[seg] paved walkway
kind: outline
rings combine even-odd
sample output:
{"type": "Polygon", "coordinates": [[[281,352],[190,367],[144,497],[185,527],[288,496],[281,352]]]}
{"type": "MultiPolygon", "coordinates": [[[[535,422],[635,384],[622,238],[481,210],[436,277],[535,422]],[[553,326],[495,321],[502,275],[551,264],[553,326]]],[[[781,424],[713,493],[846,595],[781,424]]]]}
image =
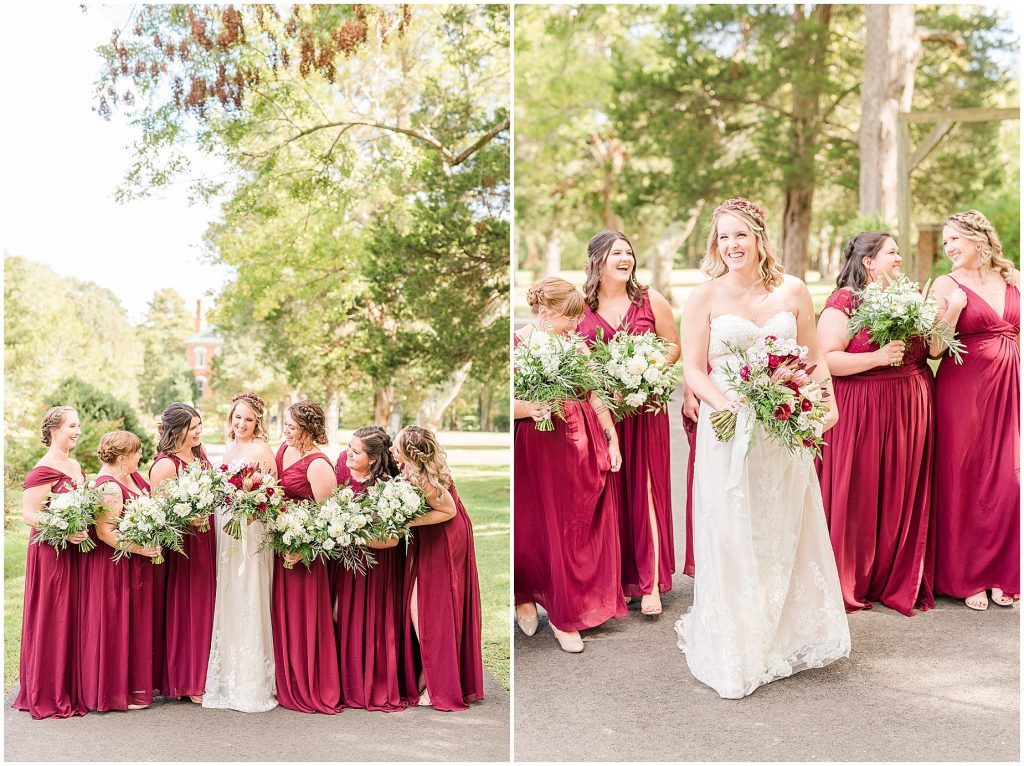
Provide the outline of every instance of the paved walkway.
{"type": "Polygon", "coordinates": [[[485,674],[485,700],[465,711],[446,713],[427,708],[414,708],[395,713],[371,712],[350,709],[334,716],[302,714],[279,707],[263,714],[201,709],[189,702],[160,700],[145,711],[91,713],[81,718],[36,720],[10,707],[15,692],[7,694],[4,715],[4,761],[365,761],[507,761],[509,756],[509,699],[496,680],[485,674]]]}
{"type": "MultiPolygon", "coordinates": [[[[973,612],[955,600],[941,598],[934,610],[908,618],[881,606],[849,616],[853,647],[850,658],[767,685],[743,700],[724,700],[692,677],[675,642],[674,620],[692,604],[692,579],[676,574],[672,591],[663,597],[664,613],[657,619],[642,617],[634,604],[628,617],[585,632],[586,651],[579,656],[561,652],[545,621],[532,639],[515,630],[516,760],[843,761],[1019,761],[1019,610],[992,606],[984,613],[973,612]]],[[[683,569],[686,447],[677,403],[672,406],[673,488],[677,570],[683,569]]]]}

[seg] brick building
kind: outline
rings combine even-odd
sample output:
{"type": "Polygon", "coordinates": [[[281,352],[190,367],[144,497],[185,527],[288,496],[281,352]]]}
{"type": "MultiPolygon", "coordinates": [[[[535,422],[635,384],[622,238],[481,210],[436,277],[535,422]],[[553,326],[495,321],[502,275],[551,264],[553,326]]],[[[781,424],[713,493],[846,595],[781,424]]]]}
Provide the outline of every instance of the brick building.
{"type": "Polygon", "coordinates": [[[188,363],[201,388],[200,401],[211,395],[212,391],[209,384],[209,380],[212,370],[212,359],[224,343],[212,327],[203,328],[204,320],[202,312],[201,300],[196,300],[195,333],[185,340],[188,363]]]}

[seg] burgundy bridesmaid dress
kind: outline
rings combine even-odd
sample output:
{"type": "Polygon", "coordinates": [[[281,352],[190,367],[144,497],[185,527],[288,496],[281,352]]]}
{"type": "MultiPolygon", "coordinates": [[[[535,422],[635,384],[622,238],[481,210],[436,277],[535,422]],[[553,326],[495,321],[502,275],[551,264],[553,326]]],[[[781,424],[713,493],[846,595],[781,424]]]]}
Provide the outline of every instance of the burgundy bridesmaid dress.
{"type": "MultiPolygon", "coordinates": [[[[333,714],[342,709],[337,648],[333,618],[328,567],[324,561],[312,562],[308,570],[303,563],[298,563],[291,569],[284,568],[283,556],[275,556],[272,595],[272,623],[277,693],[278,703],[285,708],[307,713],[333,714]]],[[[288,445],[283,443],[276,454],[279,479],[287,499],[315,499],[307,475],[308,466],[316,459],[330,460],[322,452],[307,454],[285,469],[282,461],[288,445]]]]}
{"type": "MultiPolygon", "coordinates": [[[[129,705],[147,705],[153,702],[153,566],[151,558],[136,555],[114,563],[115,550],[102,541],[91,526],[90,533],[98,548],[81,558],[83,576],[79,606],[81,657],[78,685],[82,703],[89,711],[126,710],[129,705]]],[[[101,476],[96,481],[97,488],[111,482],[117,486],[125,503],[140,495],[111,476],[101,476]]],[[[137,472],[132,477],[139,488],[148,491],[149,486],[137,472]]]]}
{"type": "MultiPolygon", "coordinates": [[[[170,551],[165,556],[165,564],[156,566],[167,571],[154,573],[157,578],[165,575],[164,616],[163,677],[159,688],[166,697],[201,696],[205,691],[206,675],[212,638],[214,607],[216,592],[216,542],[215,517],[211,517],[209,529],[203,533],[196,530],[183,538],[183,554],[170,551]]],[[[154,460],[154,467],[160,459],[171,459],[177,473],[187,464],[175,455],[160,453],[154,460]]],[[[203,452],[198,458],[205,469],[211,465],[203,452]]],[[[158,598],[160,589],[158,585],[156,589],[158,598]]]]}
{"type": "Polygon", "coordinates": [[[686,504],[685,508],[686,520],[685,559],[683,572],[685,576],[694,577],[695,569],[693,542],[693,488],[696,445],[696,422],[683,415],[683,425],[688,443],[688,452],[686,486],[686,504]]]}
{"type": "Polygon", "coordinates": [[[596,627],[610,618],[627,616],[622,590],[616,485],[610,479],[610,459],[602,427],[591,405],[583,402],[567,402],[564,418],[553,416],[553,431],[538,431],[532,418],[516,419],[514,429],[514,594],[516,603],[536,602],[545,608],[552,624],[564,632],[596,627]]]}
{"type": "Polygon", "coordinates": [[[403,681],[407,698],[415,705],[418,701],[418,674],[422,670],[432,707],[442,711],[464,710],[473,702],[484,698],[481,632],[481,603],[471,521],[453,483],[449,488],[456,506],[456,515],[445,522],[415,527],[413,539],[408,552],[408,567],[405,588],[406,617],[403,659],[405,666],[403,681]],[[414,585],[416,590],[419,631],[418,639],[413,628],[409,609],[414,585]]]}
{"type": "Polygon", "coordinates": [[[946,354],[936,376],[937,427],[933,493],[934,505],[935,592],[963,599],[993,587],[1015,596],[1020,593],[1020,492],[1019,369],[1020,293],[1016,286],[1006,285],[1005,306],[1001,317],[985,300],[964,284],[959,284],[969,298],[955,328],[967,351],[960,366],[946,354]]]}
{"type": "MultiPolygon", "coordinates": [[[[333,568],[334,590],[337,595],[337,645],[343,705],[347,707],[390,712],[404,709],[419,696],[404,697],[400,685],[402,633],[407,617],[403,599],[406,546],[400,542],[397,547],[372,551],[377,563],[362,575],[347,570],[339,564],[333,568]]],[[[336,474],[339,487],[347,483],[358,494],[365,493],[368,484],[352,479],[346,464],[347,453],[343,452],[338,459],[336,474]]]]}
{"type": "MultiPolygon", "coordinates": [[[[671,492],[669,433],[669,417],[666,409],[656,414],[641,411],[616,423],[620,451],[623,459],[622,470],[611,475],[610,481],[619,497],[619,532],[621,548],[622,585],[625,595],[633,597],[653,593],[655,580],[654,561],[656,543],[658,555],[658,592],[670,591],[675,568],[671,492]],[[652,499],[658,536],[655,542],[650,522],[650,505],[652,499]]],[[[655,331],[655,321],[648,290],[644,289],[640,301],[631,303],[620,328],[614,328],[596,312],[587,307],[578,331],[592,347],[600,329],[606,341],[620,329],[636,335],[655,331]]]]}
{"type": "MultiPolygon", "coordinates": [[[[875,600],[909,617],[915,608],[924,612],[935,605],[926,563],[934,444],[934,378],[927,364],[927,345],[922,337],[909,341],[902,365],[876,367],[860,373],[832,378],[839,415],[839,423],[823,435],[827,444],[816,464],[825,511],[847,613],[869,608],[875,600]]],[[[857,303],[850,288],[836,289],[824,305],[850,315],[857,303]]],[[[864,329],[851,339],[846,349],[847,353],[867,353],[879,350],[864,329]]]]}
{"type": "MultiPolygon", "coordinates": [[[[51,545],[28,543],[20,653],[19,690],[11,707],[29,712],[33,718],[66,718],[85,714],[88,710],[81,705],[76,682],[79,654],[78,603],[81,558],[95,553],[82,554],[76,545],[68,545],[59,556],[51,545]]],[[[75,487],[76,480],[57,470],[46,466],[37,466],[27,475],[23,485],[24,490],[48,484],[54,493],[63,493],[75,487]]],[[[30,538],[37,533],[32,528],[30,538]]]]}

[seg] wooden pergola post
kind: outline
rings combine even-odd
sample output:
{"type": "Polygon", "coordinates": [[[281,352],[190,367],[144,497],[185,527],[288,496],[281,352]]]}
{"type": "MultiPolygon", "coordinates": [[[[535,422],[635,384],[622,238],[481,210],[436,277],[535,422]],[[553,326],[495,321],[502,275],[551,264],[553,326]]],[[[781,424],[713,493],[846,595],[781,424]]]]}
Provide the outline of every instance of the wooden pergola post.
{"type": "Polygon", "coordinates": [[[912,206],[911,173],[958,123],[1019,119],[1020,112],[1019,108],[975,108],[909,112],[897,115],[898,229],[900,251],[911,261],[904,270],[912,274],[917,274],[916,247],[912,240],[913,219],[912,206]],[[915,150],[911,147],[910,123],[928,123],[936,126],[915,150]]]}

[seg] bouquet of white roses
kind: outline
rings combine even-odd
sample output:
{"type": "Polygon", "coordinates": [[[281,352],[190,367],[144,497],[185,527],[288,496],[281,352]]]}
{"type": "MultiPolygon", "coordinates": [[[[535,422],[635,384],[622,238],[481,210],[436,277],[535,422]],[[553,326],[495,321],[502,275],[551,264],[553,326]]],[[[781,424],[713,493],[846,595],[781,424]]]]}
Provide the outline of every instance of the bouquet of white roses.
{"type": "Polygon", "coordinates": [[[394,536],[408,541],[410,531],[408,526],[411,521],[427,513],[430,509],[422,493],[417,489],[404,477],[400,475],[386,480],[380,481],[368,488],[365,501],[367,509],[372,515],[376,538],[384,540],[394,536]]]}
{"type": "Polygon", "coordinates": [[[326,524],[326,538],[322,544],[329,557],[341,562],[346,569],[363,574],[368,568],[376,563],[373,554],[366,546],[375,536],[372,524],[373,518],[363,498],[356,495],[350,486],[343,485],[320,505],[316,515],[318,525],[326,524]]]}
{"type": "Polygon", "coordinates": [[[203,533],[209,529],[209,518],[224,502],[227,492],[227,473],[219,468],[203,468],[199,461],[195,460],[182,470],[175,478],[168,481],[161,492],[161,496],[167,507],[168,516],[173,515],[187,524],[198,519],[204,521],[198,530],[203,533]]]}
{"type": "Polygon", "coordinates": [[[599,328],[597,340],[591,351],[591,357],[602,379],[603,389],[613,400],[612,408],[619,419],[634,414],[642,408],[648,412],[657,413],[667,406],[679,376],[678,368],[667,364],[665,342],[653,332],[646,332],[638,335],[619,330],[608,340],[604,340],[603,333],[599,328]]]}
{"type": "MultiPolygon", "coordinates": [[[[600,389],[600,380],[588,358],[581,350],[582,339],[576,335],[562,336],[534,330],[527,339],[516,346],[513,351],[514,383],[514,395],[517,400],[542,402],[550,407],[552,413],[564,418],[564,406],[567,401],[582,401],[590,390],[600,389]]],[[[535,428],[540,431],[551,431],[555,427],[549,417],[536,423],[535,428]]]]}
{"type": "MultiPolygon", "coordinates": [[[[299,554],[303,563],[308,567],[315,560],[329,558],[322,546],[326,533],[317,540],[317,530],[314,520],[318,507],[313,500],[288,500],[278,514],[268,524],[261,550],[268,548],[281,555],[290,554],[299,554]]],[[[283,566],[288,569],[293,568],[293,564],[285,561],[283,566]]]]}
{"type": "MultiPolygon", "coordinates": [[[[117,529],[119,543],[132,543],[141,547],[157,546],[170,549],[180,553],[183,552],[182,542],[185,531],[185,523],[180,516],[168,512],[167,504],[161,499],[142,495],[126,501],[117,529]]],[[[132,554],[120,547],[114,557],[115,562],[132,554]]],[[[165,560],[161,554],[151,559],[153,564],[162,564],[165,560]]]]}
{"type": "Polygon", "coordinates": [[[262,471],[260,466],[255,464],[234,464],[230,466],[222,465],[220,469],[227,472],[225,491],[224,506],[229,517],[223,527],[223,531],[237,540],[241,540],[243,525],[253,520],[269,523],[283,506],[285,499],[284,491],[272,473],[262,471]]]}
{"type": "MultiPolygon", "coordinates": [[[[768,335],[747,349],[727,347],[744,362],[737,371],[728,366],[725,371],[731,389],[737,393],[743,405],[749,408],[754,421],[750,430],[747,455],[753,447],[757,424],[761,426],[768,436],[792,452],[804,448],[817,455],[825,443],[819,432],[828,411],[825,401],[828,391],[824,384],[827,380],[813,381],[809,376],[815,367],[806,365],[807,347],[798,345],[795,341],[768,335]]],[[[738,415],[728,410],[719,410],[711,415],[711,423],[718,439],[727,442],[735,436],[738,415]]]]}
{"type": "Polygon", "coordinates": [[[962,363],[962,354],[967,353],[963,343],[957,340],[955,331],[943,320],[938,317],[938,309],[934,296],[930,292],[930,279],[923,290],[903,273],[898,273],[893,277],[884,277],[873,281],[856,294],[860,304],[851,312],[848,328],[851,337],[862,329],[866,329],[872,342],[880,346],[896,340],[904,341],[915,336],[921,336],[927,340],[938,339],[946,345],[957,363],[962,363]]]}
{"type": "MultiPolygon", "coordinates": [[[[62,493],[50,493],[43,509],[37,514],[36,531],[30,542],[37,544],[48,544],[55,548],[56,556],[68,546],[68,537],[88,529],[105,510],[102,500],[102,492],[95,487],[94,481],[62,493]]],[[[81,552],[89,552],[97,546],[92,537],[88,537],[78,545],[81,552]]]]}

